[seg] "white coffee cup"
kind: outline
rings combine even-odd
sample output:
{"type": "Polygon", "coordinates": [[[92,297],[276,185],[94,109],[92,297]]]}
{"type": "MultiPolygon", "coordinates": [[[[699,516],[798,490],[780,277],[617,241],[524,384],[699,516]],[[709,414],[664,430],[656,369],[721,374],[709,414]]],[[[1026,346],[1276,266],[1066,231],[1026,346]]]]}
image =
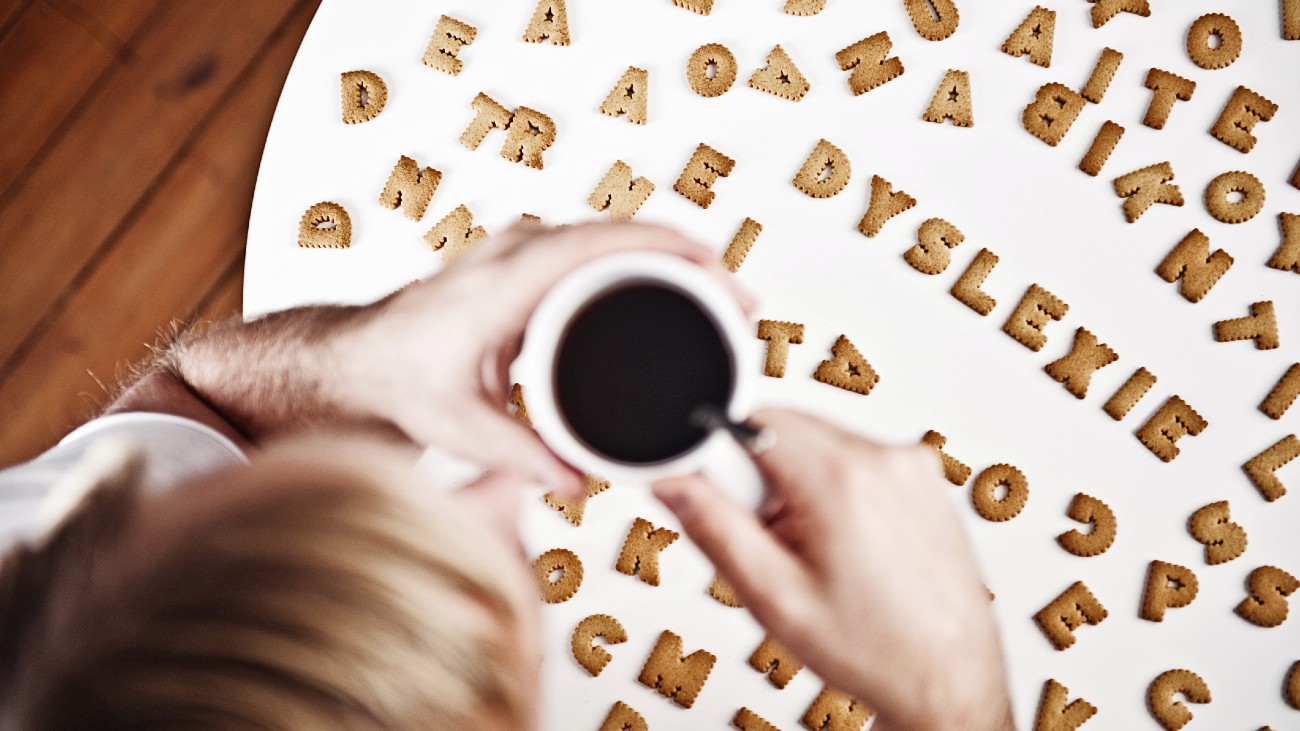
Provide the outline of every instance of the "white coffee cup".
{"type": "Polygon", "coordinates": [[[750,414],[755,367],[747,361],[753,342],[751,327],[733,296],[716,277],[699,266],[677,256],[654,252],[628,252],[604,256],[571,271],[543,297],[526,327],[523,350],[514,365],[515,379],[522,385],[533,428],[554,453],[577,468],[613,481],[646,483],[665,477],[688,474],[734,455],[738,449],[724,430],[709,431],[697,445],[667,460],[656,462],[623,462],[593,450],[569,427],[556,401],[555,374],[558,352],[571,321],[585,306],[608,292],[639,284],[660,285],[691,299],[713,323],[731,361],[732,389],[724,411],[731,420],[741,421],[750,414]]]}

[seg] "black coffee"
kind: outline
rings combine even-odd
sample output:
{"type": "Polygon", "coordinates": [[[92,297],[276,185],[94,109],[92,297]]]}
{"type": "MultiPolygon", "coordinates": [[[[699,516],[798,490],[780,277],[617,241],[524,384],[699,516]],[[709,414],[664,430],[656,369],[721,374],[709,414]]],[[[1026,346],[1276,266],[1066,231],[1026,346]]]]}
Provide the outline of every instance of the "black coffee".
{"type": "Polygon", "coordinates": [[[699,444],[707,434],[691,423],[691,413],[707,403],[725,411],[733,386],[733,366],[723,339],[710,317],[690,298],[668,287],[639,283],[600,294],[579,311],[560,340],[555,361],[555,391],[558,408],[573,434],[592,450],[612,460],[627,463],[652,463],[675,458],[699,444]]]}

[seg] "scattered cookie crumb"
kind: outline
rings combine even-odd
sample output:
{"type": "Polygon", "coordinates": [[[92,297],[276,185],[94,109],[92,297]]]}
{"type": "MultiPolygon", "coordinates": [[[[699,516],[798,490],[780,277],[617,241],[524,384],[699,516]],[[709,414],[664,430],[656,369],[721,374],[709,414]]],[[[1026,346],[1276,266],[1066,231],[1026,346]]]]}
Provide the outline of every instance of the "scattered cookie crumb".
{"type": "Polygon", "coordinates": [[[1300,588],[1300,580],[1283,570],[1273,566],[1263,566],[1253,570],[1247,578],[1248,596],[1233,610],[1243,619],[1259,627],[1270,628],[1278,626],[1286,620],[1289,612],[1289,604],[1288,597],[1300,588]]]}
{"type": "Polygon", "coordinates": [[[1057,536],[1057,542],[1065,550],[1073,555],[1086,558],[1103,554],[1112,546],[1117,536],[1117,520],[1112,510],[1105,502],[1083,493],[1076,493],[1065,513],[1070,519],[1090,526],[1091,530],[1086,534],[1074,528],[1057,536]]]}
{"type": "Polygon", "coordinates": [[[1250,315],[1243,317],[1216,322],[1214,328],[1216,341],[1225,342],[1244,340],[1253,340],[1258,350],[1269,350],[1279,347],[1280,342],[1274,308],[1272,301],[1254,302],[1250,307],[1250,315]]]}
{"type": "Polygon", "coordinates": [[[831,349],[832,359],[823,360],[814,373],[814,378],[820,382],[863,395],[868,395],[880,379],[878,374],[845,335],[840,335],[831,349]]]}
{"type": "Polygon", "coordinates": [[[1198,436],[1208,425],[1208,421],[1176,395],[1169,398],[1136,433],[1137,438],[1154,454],[1165,463],[1171,462],[1181,452],[1175,443],[1184,436],[1198,436]]]}
{"type": "Polygon", "coordinates": [[[607,116],[616,117],[624,114],[629,122],[643,126],[648,120],[648,71],[629,66],[599,107],[599,111],[607,116]]]}
{"type": "Polygon", "coordinates": [[[767,676],[770,683],[778,689],[784,689],[799,671],[803,669],[804,665],[779,643],[770,636],[766,636],[761,643],[750,656],[748,663],[755,670],[767,676]]]}
{"type": "Polygon", "coordinates": [[[706,210],[716,197],[711,187],[719,177],[727,177],[734,168],[735,161],[715,149],[701,143],[697,147],[673,187],[677,192],[706,210]]]}
{"type": "Polygon", "coordinates": [[[998,257],[987,249],[981,249],[951,289],[950,294],[960,302],[966,305],[982,316],[988,316],[996,306],[996,300],[981,290],[982,285],[998,262],[998,257]]]}
{"type": "Polygon", "coordinates": [[[752,88],[762,91],[796,102],[801,100],[810,89],[810,84],[783,48],[778,44],[768,54],[765,67],[755,71],[747,84],[752,88]]]}
{"type": "Polygon", "coordinates": [[[1095,4],[1091,10],[1092,23],[1094,28],[1099,28],[1108,22],[1121,12],[1126,12],[1138,15],[1142,17],[1149,17],[1151,12],[1148,0],[1088,0],[1095,4]]]}
{"type": "Polygon", "coordinates": [[[891,183],[878,175],[874,175],[872,179],[868,208],[858,226],[858,231],[868,237],[873,237],[878,234],[888,220],[916,205],[916,199],[901,190],[894,192],[891,183]]]}
{"type": "Polygon", "coordinates": [[[709,43],[701,46],[694,51],[688,61],[686,70],[687,80],[693,91],[702,97],[711,98],[725,93],[733,84],[736,78],[738,69],[734,56],[725,46],[715,43],[709,43]]]}
{"type": "Polygon", "coordinates": [[[1101,171],[1125,132],[1125,128],[1115,122],[1108,120],[1104,122],[1079,165],[1079,169],[1091,176],[1096,177],[1101,171]]]}
{"type": "Polygon", "coordinates": [[[659,554],[680,537],[678,533],[666,528],[656,528],[651,522],[637,516],[628,533],[615,565],[616,570],[629,576],[636,576],[642,581],[652,586],[658,586],[660,582],[659,563],[659,554]]]}
{"type": "Polygon", "coordinates": [[[1218,175],[1207,186],[1204,197],[1207,210],[1218,221],[1230,224],[1239,224],[1250,220],[1258,214],[1263,208],[1266,196],[1265,188],[1258,178],[1248,172],[1240,171],[1230,171],[1218,175]],[[1236,201],[1229,200],[1229,196],[1235,193],[1240,193],[1242,197],[1236,201]]]}
{"type": "Polygon", "coordinates": [[[951,36],[959,26],[959,14],[953,0],[904,0],[905,7],[914,28],[921,37],[930,41],[942,41],[951,36]]]}
{"type": "Polygon", "coordinates": [[[640,673],[638,682],[654,690],[683,708],[691,708],[707,680],[716,661],[716,656],[704,650],[698,650],[687,657],[682,655],[683,639],[670,631],[664,630],[660,636],[640,673]]]}
{"type": "Polygon", "coordinates": [[[945,479],[956,486],[963,486],[969,477],[972,471],[970,467],[943,451],[947,441],[946,437],[937,431],[930,430],[921,438],[921,444],[932,448],[940,459],[945,479]]]}
{"type": "Polygon", "coordinates": [[[790,344],[803,344],[804,324],[762,319],[758,322],[757,337],[767,342],[764,375],[781,379],[785,374],[790,344]]]}
{"type": "Polygon", "coordinates": [[[1243,469],[1265,499],[1271,503],[1286,494],[1286,487],[1275,474],[1280,468],[1300,456],[1300,439],[1293,434],[1283,438],[1243,464],[1243,469]]]}
{"type": "Polygon", "coordinates": [[[626,642],[628,638],[626,631],[619,621],[610,615],[598,614],[586,617],[574,629],[571,639],[571,648],[574,659],[592,676],[598,676],[612,659],[612,655],[605,649],[594,644],[595,637],[603,638],[609,646],[626,642]]]}
{"type": "Polygon", "coordinates": [[[1205,682],[1199,675],[1184,669],[1165,671],[1155,678],[1149,686],[1147,696],[1148,707],[1154,718],[1168,731],[1177,731],[1191,721],[1193,714],[1183,703],[1174,700],[1175,695],[1182,694],[1188,702],[1198,704],[1211,703],[1211,693],[1205,682]]]}
{"type": "Polygon", "coordinates": [[[1142,123],[1157,130],[1162,130],[1167,122],[1176,101],[1189,101],[1193,96],[1196,86],[1195,82],[1167,71],[1151,67],[1143,84],[1153,93],[1142,123]]]}
{"type": "Polygon", "coordinates": [[[1075,643],[1074,631],[1085,624],[1096,625],[1103,621],[1109,614],[1083,582],[1075,582],[1046,606],[1034,615],[1034,619],[1047,638],[1057,650],[1063,651],[1075,643]]]}
{"type": "Polygon", "coordinates": [[[826,686],[813,701],[803,715],[801,721],[805,727],[814,731],[860,731],[874,714],[870,707],[855,698],[826,686]]]}
{"type": "Polygon", "coordinates": [[[855,96],[869,91],[902,75],[905,69],[900,59],[896,57],[889,57],[892,44],[887,32],[882,31],[848,46],[836,53],[835,57],[842,71],[851,71],[848,81],[849,87],[855,96]]]}
{"type": "Polygon", "coordinates": [[[1123,53],[1106,46],[1102,51],[1093,69],[1087,82],[1081,91],[1081,95],[1088,101],[1097,104],[1101,102],[1123,59],[1123,53]]]}
{"type": "Polygon", "coordinates": [[[1246,530],[1231,520],[1229,501],[1219,501],[1205,506],[1195,511],[1188,519],[1188,529],[1193,538],[1204,546],[1205,559],[1208,565],[1218,565],[1238,558],[1247,549],[1248,539],[1246,530]]]}
{"type": "Polygon", "coordinates": [[[522,39],[527,42],[540,43],[549,39],[552,45],[568,46],[570,42],[569,29],[565,4],[565,0],[539,0],[530,21],[523,34],[522,39]]]}
{"type": "Polygon", "coordinates": [[[1112,396],[1103,406],[1103,411],[1117,421],[1121,421],[1142,398],[1147,394],[1157,381],[1157,377],[1144,367],[1139,367],[1130,377],[1112,396]]]}
{"type": "Polygon", "coordinates": [[[762,230],[762,225],[751,218],[746,217],[733,237],[723,255],[723,262],[729,271],[736,272],[740,269],[756,241],[762,230]]]}
{"type": "Polygon", "coordinates": [[[1063,384],[1067,391],[1080,400],[1086,397],[1092,375],[1098,370],[1117,361],[1119,357],[1110,347],[1101,342],[1090,332],[1081,326],[1076,332],[1071,350],[1067,355],[1046,365],[1044,369],[1053,379],[1063,384]]]}
{"type": "Polygon", "coordinates": [[[387,86],[381,77],[371,71],[357,70],[341,73],[341,107],[342,121],[347,124],[358,124],[370,121],[383,112],[387,99],[387,86]]]}
{"type": "Polygon", "coordinates": [[[1211,135],[1225,144],[1243,153],[1249,153],[1258,140],[1252,132],[1257,123],[1270,121],[1278,109],[1278,105],[1244,86],[1237,86],[1210,131],[1211,135]]]}
{"type": "Polygon", "coordinates": [[[1036,284],[1032,284],[1003,326],[1003,331],[1018,342],[1036,353],[1047,343],[1047,337],[1043,330],[1050,321],[1060,321],[1067,313],[1070,306],[1047,290],[1036,284]]]}
{"type": "Polygon", "coordinates": [[[1208,237],[1197,229],[1192,229],[1169,253],[1154,271],[1168,283],[1179,281],[1179,293],[1191,303],[1199,302],[1213,287],[1234,263],[1234,258],[1221,249],[1210,254],[1210,243],[1208,237]]]}
{"type": "Polygon", "coordinates": [[[431,199],[436,192],[442,176],[441,172],[427,166],[421,169],[416,161],[409,157],[402,155],[394,167],[379,197],[379,203],[388,209],[395,210],[400,206],[404,215],[412,221],[419,221],[423,216],[431,199]]]}
{"type": "Polygon", "coordinates": [[[598,212],[609,210],[610,221],[627,221],[631,219],[654,191],[655,185],[645,177],[633,178],[633,170],[621,160],[616,160],[602,178],[588,198],[589,205],[598,212]]]}
{"type": "Polygon", "coordinates": [[[1068,702],[1068,688],[1050,678],[1044,685],[1040,697],[1034,729],[1038,731],[1075,731],[1097,713],[1097,708],[1082,698],[1068,702]]]}
{"type": "Polygon", "coordinates": [[[1155,202],[1178,207],[1184,206],[1184,198],[1178,185],[1171,182],[1174,178],[1174,172],[1169,162],[1161,162],[1117,177],[1114,182],[1114,188],[1118,196],[1125,198],[1123,209],[1128,223],[1135,223],[1155,202]]]}
{"type": "Polygon", "coordinates": [[[1013,32],[1007,38],[1001,46],[1001,51],[1016,58],[1027,54],[1031,62],[1045,68],[1050,67],[1053,50],[1056,12],[1037,5],[1013,32]]]}
{"type": "Polygon", "coordinates": [[[1194,573],[1187,567],[1155,560],[1149,564],[1142,603],[1139,615],[1142,619],[1154,622],[1162,622],[1167,609],[1187,607],[1196,597],[1199,589],[1198,580],[1194,573]]]}
{"type": "Polygon", "coordinates": [[[534,560],[532,567],[542,599],[549,604],[563,603],[573,597],[580,588],[583,577],[583,566],[578,556],[570,550],[557,548],[543,553],[534,560]]]}
{"type": "Polygon", "coordinates": [[[961,127],[972,127],[974,123],[968,72],[950,69],[946,73],[922,118],[924,121],[941,124],[950,118],[954,125],[961,127]]]}
{"type": "Polygon", "coordinates": [[[422,58],[425,65],[453,76],[459,75],[464,63],[457,55],[462,47],[473,43],[477,32],[474,27],[443,14],[436,25],[422,58]]]}
{"type": "Polygon", "coordinates": [[[1276,420],[1281,418],[1295,402],[1300,394],[1300,362],[1291,366],[1282,376],[1260,405],[1260,410],[1271,418],[1276,420]]]}
{"type": "Polygon", "coordinates": [[[349,214],[341,205],[327,200],[309,207],[304,213],[300,220],[297,241],[299,247],[308,248],[349,248],[352,228],[349,214]]]}
{"type": "Polygon", "coordinates": [[[824,139],[820,139],[792,180],[793,185],[808,196],[815,198],[829,198],[841,192],[848,184],[851,174],[851,165],[848,157],[840,148],[824,139]]]}
{"type": "Polygon", "coordinates": [[[1201,69],[1214,70],[1225,68],[1235,62],[1240,56],[1243,46],[1243,40],[1240,28],[1233,18],[1221,13],[1211,13],[1200,16],[1189,28],[1186,39],[1186,46],[1189,57],[1201,69]],[[1218,41],[1217,45],[1211,45],[1210,38],[1215,36],[1218,41]]]}

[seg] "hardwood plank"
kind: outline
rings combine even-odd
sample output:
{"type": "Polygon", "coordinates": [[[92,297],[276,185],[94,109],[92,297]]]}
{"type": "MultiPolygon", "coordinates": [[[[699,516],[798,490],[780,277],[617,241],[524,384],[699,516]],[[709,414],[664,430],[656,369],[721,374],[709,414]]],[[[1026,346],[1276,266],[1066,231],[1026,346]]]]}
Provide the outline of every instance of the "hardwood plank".
{"type": "Polygon", "coordinates": [[[199,304],[188,323],[189,327],[202,327],[242,315],[243,273],[244,252],[242,248],[234,260],[220,279],[199,304]]]}
{"type": "Polygon", "coordinates": [[[32,4],[32,0],[0,0],[0,39],[2,39],[9,31],[28,6],[32,4]]]}
{"type": "Polygon", "coordinates": [[[127,51],[127,43],[143,21],[161,4],[158,0],[45,0],[52,2],[61,12],[86,25],[104,43],[119,53],[127,51]]]}
{"type": "Polygon", "coordinates": [[[113,3],[101,17],[96,17],[64,0],[54,4],[39,3],[29,6],[0,42],[0,95],[12,112],[0,116],[0,138],[6,142],[0,149],[0,190],[6,190],[39,153],[65,120],[123,51],[123,41],[88,28],[87,24],[111,25],[114,33],[132,35],[156,4],[156,0],[137,0],[113,3]],[[80,23],[73,15],[87,16],[80,23]]]}
{"type": "Polygon", "coordinates": [[[105,395],[101,381],[110,387],[125,364],[142,358],[169,315],[181,320],[191,315],[211,291],[206,313],[232,306],[232,295],[220,286],[233,270],[242,274],[242,258],[252,194],[265,136],[283,81],[315,7],[312,3],[298,7],[275,42],[269,46],[249,75],[239,78],[234,95],[221,104],[216,114],[180,160],[159,183],[152,196],[106,251],[0,386],[0,465],[33,457],[95,411],[105,395]]]}
{"type": "Polygon", "coordinates": [[[85,275],[83,267],[105,254],[101,246],[131,219],[162,172],[171,168],[216,107],[229,106],[223,99],[242,70],[248,66],[294,6],[290,0],[243,0],[219,3],[169,2],[134,46],[132,53],[101,84],[92,100],[81,106],[73,127],[59,140],[0,207],[0,231],[7,232],[6,255],[0,258],[0,313],[0,363],[0,377],[13,366],[15,353],[69,285],[85,275]]]}

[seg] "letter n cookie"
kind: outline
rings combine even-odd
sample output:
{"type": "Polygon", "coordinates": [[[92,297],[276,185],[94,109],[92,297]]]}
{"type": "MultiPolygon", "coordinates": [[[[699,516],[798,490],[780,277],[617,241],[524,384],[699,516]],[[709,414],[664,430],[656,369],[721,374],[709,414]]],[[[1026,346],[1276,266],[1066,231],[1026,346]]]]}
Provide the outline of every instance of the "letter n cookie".
{"type": "Polygon", "coordinates": [[[840,335],[831,349],[832,358],[821,363],[814,373],[814,378],[820,382],[867,396],[879,380],[879,376],[846,335],[840,335]]]}
{"type": "Polygon", "coordinates": [[[859,731],[874,714],[870,708],[860,701],[844,693],[825,686],[802,716],[801,721],[806,728],[815,731],[859,731]]]}
{"type": "Polygon", "coordinates": [[[1085,624],[1096,625],[1104,620],[1108,613],[1083,582],[1076,582],[1054,599],[1034,616],[1036,622],[1049,640],[1057,650],[1066,650],[1075,643],[1074,631],[1085,624]]]}
{"type": "Polygon", "coordinates": [[[748,662],[753,669],[767,676],[772,685],[779,689],[784,689],[804,665],[771,637],[767,636],[751,655],[748,662]]]}
{"type": "Polygon", "coordinates": [[[588,198],[589,205],[598,212],[608,210],[611,221],[625,221],[630,220],[653,192],[655,187],[653,183],[644,177],[633,178],[632,169],[621,160],[616,160],[609,169],[588,198]]]}
{"type": "Polygon", "coordinates": [[[678,538],[678,533],[666,528],[657,528],[647,520],[637,517],[630,529],[615,565],[616,570],[629,576],[636,576],[651,586],[658,586],[660,578],[658,561],[660,553],[678,538]]]}
{"type": "Polygon", "coordinates": [[[424,241],[435,251],[442,251],[444,264],[453,260],[488,235],[481,226],[474,226],[472,214],[466,206],[460,205],[440,221],[424,235],[424,241]]]}
{"type": "Polygon", "coordinates": [[[1230,254],[1220,249],[1211,254],[1209,249],[1210,241],[1199,229],[1194,229],[1171,250],[1155,271],[1166,282],[1173,283],[1180,280],[1179,293],[1191,303],[1199,302],[1231,267],[1234,261],[1230,254]]]}
{"type": "Polygon", "coordinates": [[[379,203],[385,207],[394,210],[400,207],[407,218],[414,221],[420,221],[441,180],[441,173],[430,167],[420,168],[417,162],[403,154],[395,165],[379,197],[379,203]]]}
{"type": "Polygon", "coordinates": [[[851,71],[848,81],[849,87],[854,95],[859,95],[895,79],[904,73],[904,68],[900,58],[888,56],[893,45],[887,32],[882,31],[848,46],[836,53],[835,57],[842,71],[851,71]]]}
{"type": "Polygon", "coordinates": [[[716,656],[704,650],[699,650],[686,657],[682,657],[683,639],[670,631],[664,630],[661,635],[641,671],[637,681],[654,690],[683,708],[691,708],[704,685],[716,661],[716,656]]]}

